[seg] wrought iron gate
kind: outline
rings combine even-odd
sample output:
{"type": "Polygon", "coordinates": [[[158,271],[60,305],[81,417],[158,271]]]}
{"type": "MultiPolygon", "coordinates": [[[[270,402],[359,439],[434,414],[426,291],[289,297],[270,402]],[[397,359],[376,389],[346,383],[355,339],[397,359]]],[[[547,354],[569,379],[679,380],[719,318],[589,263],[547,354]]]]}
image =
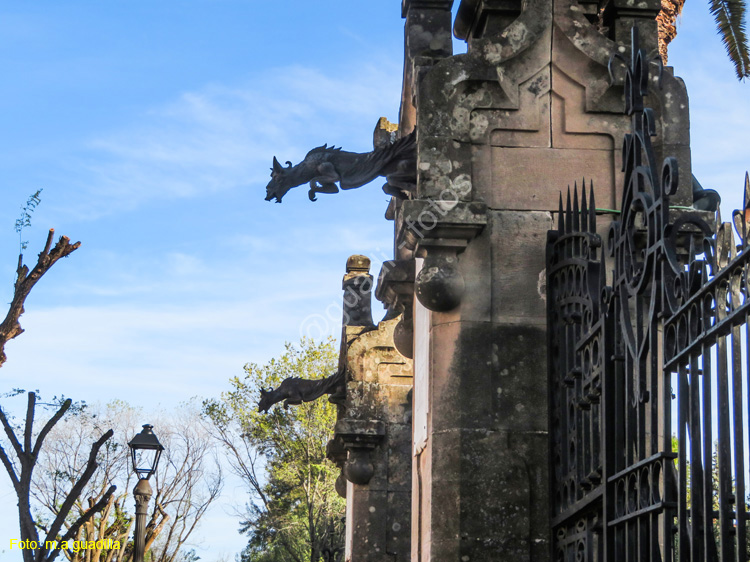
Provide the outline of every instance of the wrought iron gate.
{"type": "Polygon", "coordinates": [[[598,232],[593,187],[582,185],[560,203],[558,231],[550,231],[547,247],[548,329],[553,560],[561,561],[748,561],[748,395],[750,387],[750,333],[747,328],[750,299],[749,200],[750,184],[746,176],[745,208],[732,214],[741,242],[737,247],[729,224],[710,213],[671,209],[669,200],[678,186],[677,161],[668,157],[659,169],[651,143],[656,123],[653,112],[642,104],[649,85],[649,63],[635,33],[625,83],[626,109],[632,120],[632,129],[623,142],[625,184],[620,216],[611,223],[605,245],[598,232]]]}

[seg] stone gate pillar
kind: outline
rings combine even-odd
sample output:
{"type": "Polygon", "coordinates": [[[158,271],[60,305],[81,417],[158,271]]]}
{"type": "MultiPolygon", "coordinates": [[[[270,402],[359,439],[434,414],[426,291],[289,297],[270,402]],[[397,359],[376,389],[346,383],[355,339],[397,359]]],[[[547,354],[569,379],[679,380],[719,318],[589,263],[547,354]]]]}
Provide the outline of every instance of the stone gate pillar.
{"type": "Polygon", "coordinates": [[[407,562],[410,556],[411,450],[411,412],[412,360],[400,353],[394,344],[394,331],[402,318],[392,315],[375,325],[372,320],[371,305],[372,277],[369,273],[370,260],[364,256],[356,255],[349,258],[343,282],[344,296],[344,318],[341,343],[340,367],[346,370],[346,398],[340,405],[333,440],[329,443],[328,456],[343,469],[337,488],[347,499],[345,557],[346,562],[407,562]]]}
{"type": "MultiPolygon", "coordinates": [[[[624,113],[622,70],[615,59],[612,78],[607,66],[613,53],[627,56],[630,27],[639,26],[644,46],[656,56],[656,22],[660,0],[624,0],[462,0],[454,27],[455,34],[468,42],[468,54],[432,53],[428,60],[416,57],[408,42],[400,135],[417,127],[417,191],[411,199],[392,202],[387,215],[395,221],[395,255],[400,261],[416,260],[415,298],[410,319],[413,330],[414,384],[412,521],[411,562],[544,561],[551,559],[549,478],[554,461],[548,453],[547,362],[544,251],[547,231],[554,228],[560,192],[585,178],[587,192],[592,185],[599,211],[599,229],[604,230],[622,195],[620,144],[631,123],[624,113]]],[[[683,84],[666,68],[662,77],[662,93],[650,104],[656,108],[657,158],[672,154],[681,160],[679,204],[690,204],[690,162],[686,94],[683,84]]],[[[447,10],[451,2],[405,2],[406,9],[447,10]]],[[[432,18],[430,33],[443,38],[445,19],[432,18]]],[[[407,39],[417,32],[407,13],[407,39]]]]}

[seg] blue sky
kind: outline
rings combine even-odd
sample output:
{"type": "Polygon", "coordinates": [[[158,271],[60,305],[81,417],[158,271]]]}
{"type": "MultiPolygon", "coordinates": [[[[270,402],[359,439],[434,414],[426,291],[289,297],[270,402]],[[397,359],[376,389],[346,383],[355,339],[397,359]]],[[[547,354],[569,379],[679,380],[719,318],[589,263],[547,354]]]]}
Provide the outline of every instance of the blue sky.
{"type": "MultiPolygon", "coordinates": [[[[45,395],[62,394],[92,402],[119,398],[147,408],[171,408],[194,396],[216,396],[247,361],[264,362],[282,351],[284,342],[336,333],[340,323],[341,279],[347,257],[354,252],[372,256],[376,276],[381,260],[390,258],[392,224],[383,218],[387,201],[378,184],[309,202],[302,187],[289,193],[280,206],[263,201],[272,157],[298,162],[311,147],[327,143],[362,152],[372,149],[372,130],[381,115],[397,121],[402,65],[403,22],[399,2],[199,0],[111,0],[107,2],[42,0],[32,3],[6,3],[0,10],[0,106],[0,302],[10,302],[18,247],[13,225],[28,195],[43,187],[42,200],[23,239],[29,240],[26,263],[33,263],[50,227],[83,243],[78,251],[52,269],[30,296],[21,324],[28,331],[6,347],[9,359],[2,369],[2,388],[39,388],[45,395]]],[[[726,217],[740,203],[744,173],[750,166],[750,84],[737,83],[703,2],[688,3],[669,59],[690,93],[694,173],[704,185],[722,192],[726,217]]],[[[239,550],[246,541],[235,534],[236,518],[220,507],[208,517],[197,538],[204,561],[239,550]]],[[[13,494],[0,474],[0,551],[17,535],[13,494]]],[[[0,561],[21,559],[0,553],[0,561]]]]}

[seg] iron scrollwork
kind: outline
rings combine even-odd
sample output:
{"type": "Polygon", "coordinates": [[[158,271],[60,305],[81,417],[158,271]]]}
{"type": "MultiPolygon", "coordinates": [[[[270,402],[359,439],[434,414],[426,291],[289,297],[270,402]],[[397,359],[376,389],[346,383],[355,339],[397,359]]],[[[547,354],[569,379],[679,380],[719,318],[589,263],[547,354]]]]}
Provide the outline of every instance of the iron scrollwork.
{"type": "Polygon", "coordinates": [[[610,224],[604,257],[599,250],[593,189],[579,199],[577,187],[564,208],[561,201],[558,231],[549,232],[547,252],[551,454],[553,461],[553,536],[557,560],[747,560],[746,445],[743,435],[750,378],[743,382],[742,357],[750,340],[746,319],[750,313],[748,237],[750,182],[747,178],[744,210],[732,214],[742,244],[736,247],[729,223],[724,224],[710,212],[670,207],[670,200],[680,185],[678,160],[668,157],[658,166],[651,138],[657,134],[657,116],[643,101],[661,79],[661,65],[649,60],[638,44],[638,30],[633,28],[630,61],[614,56],[626,63],[625,88],[626,111],[631,119],[631,131],[623,140],[624,189],[619,217],[610,224]],[[673,436],[673,417],[678,421],[673,436]]]}

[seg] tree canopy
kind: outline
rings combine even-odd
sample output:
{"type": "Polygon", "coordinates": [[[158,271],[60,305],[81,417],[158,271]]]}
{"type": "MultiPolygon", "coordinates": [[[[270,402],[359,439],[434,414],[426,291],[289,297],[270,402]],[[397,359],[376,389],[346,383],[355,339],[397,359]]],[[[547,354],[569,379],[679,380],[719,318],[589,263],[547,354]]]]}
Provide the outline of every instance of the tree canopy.
{"type": "Polygon", "coordinates": [[[326,457],[326,445],[332,434],[336,416],[335,407],[323,398],[286,409],[278,405],[267,414],[257,412],[260,389],[269,386],[276,387],[287,377],[318,379],[328,376],[336,369],[337,355],[333,342],[316,343],[304,338],[297,347],[287,343],[284,354],[263,365],[250,363],[245,366],[245,377],[230,379],[230,389],[218,399],[205,401],[203,410],[214,434],[225,446],[232,470],[243,479],[252,495],[240,529],[249,536],[249,542],[241,557],[243,562],[311,561],[337,561],[343,551],[343,521],[345,502],[334,490],[339,471],[326,457]]]}

